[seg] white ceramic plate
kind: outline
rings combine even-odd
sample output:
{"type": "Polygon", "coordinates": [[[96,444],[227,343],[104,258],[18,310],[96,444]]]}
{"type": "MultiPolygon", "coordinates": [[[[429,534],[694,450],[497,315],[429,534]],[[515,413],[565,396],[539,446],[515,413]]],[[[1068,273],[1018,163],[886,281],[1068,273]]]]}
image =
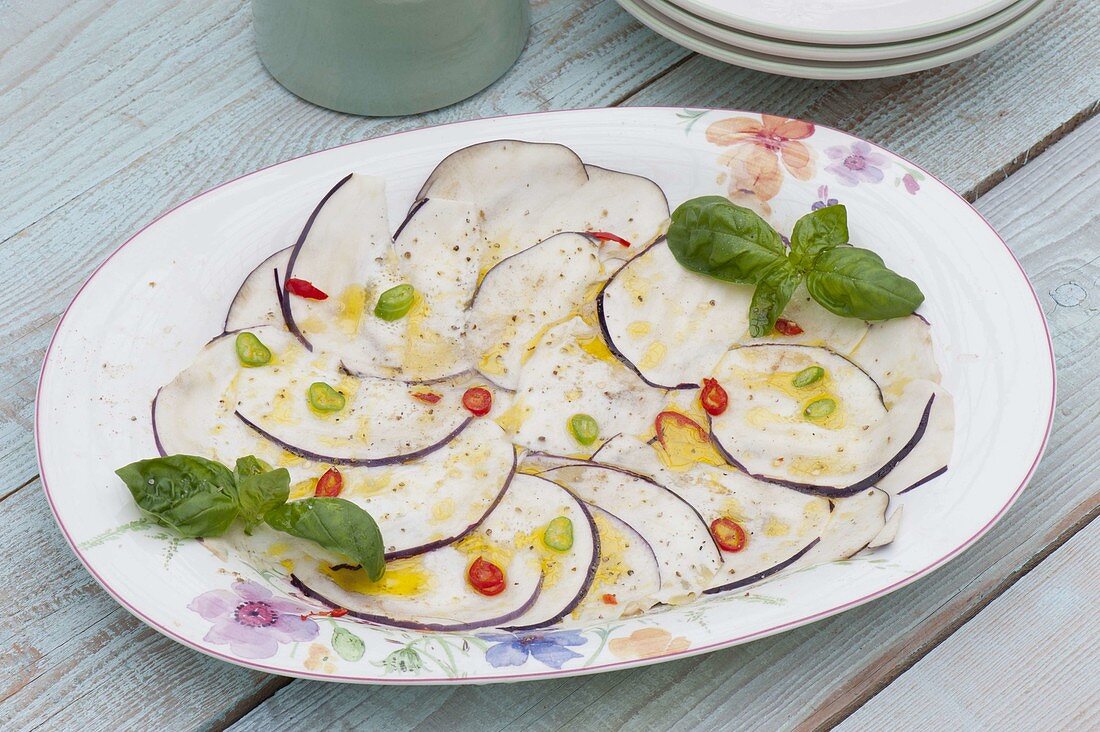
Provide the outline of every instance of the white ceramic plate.
{"type": "Polygon", "coordinates": [[[1012,4],[1016,0],[671,0],[677,5],[690,12],[725,26],[764,36],[798,42],[826,44],[880,44],[929,36],[963,27],[989,16],[1012,4]]]}
{"type": "Polygon", "coordinates": [[[715,59],[742,67],[775,74],[810,79],[833,80],[852,80],[888,77],[917,72],[954,62],[976,54],[1011,37],[1036,21],[1049,5],[1051,0],[1041,0],[1013,20],[966,41],[934,51],[882,61],[849,62],[801,60],[747,50],[741,47],[722,42],[686,26],[667,16],[644,0],[615,0],[631,15],[655,32],[683,46],[715,59]]]}
{"type": "Polygon", "coordinates": [[[166,636],[218,658],[274,673],[323,679],[379,683],[487,682],[587,673],[649,663],[734,645],[820,619],[886,594],[934,570],[974,542],[1010,507],[1032,474],[1046,442],[1054,401],[1054,366],[1049,336],[1037,299],[1019,265],[995,231],[961,198],[916,165],[840,131],[743,112],[653,108],[622,108],[527,115],[459,123],[351,144],[275,165],[208,191],[160,217],[127,241],[94,272],[61,319],[43,366],[36,411],[36,435],[43,486],[58,523],[81,561],[122,605],[166,636]],[[674,205],[690,196],[731,193],[761,209],[782,232],[818,201],[838,200],[848,207],[854,243],[872,246],[892,266],[920,283],[928,299],[920,311],[931,321],[945,386],[955,397],[957,417],[953,462],[945,475],[899,498],[905,515],[894,544],[845,562],[818,567],[743,592],[575,630],[526,633],[424,634],[363,624],[348,618],[318,618],[267,627],[256,618],[295,617],[311,608],[290,596],[286,578],[276,571],[258,571],[236,555],[217,555],[197,541],[180,542],[142,519],[113,468],[155,454],[149,419],[150,399],[221,327],[227,305],[243,276],[262,258],[293,240],[309,210],[334,181],[353,170],[387,177],[391,209],[398,220],[428,172],[445,155],[470,143],[498,138],[561,142],[573,147],[587,162],[649,176],[661,185],[674,205]],[[263,610],[244,623],[235,611],[243,603],[263,610]]]}
{"type": "Polygon", "coordinates": [[[683,10],[671,0],[634,0],[635,3],[718,42],[749,51],[795,60],[842,62],[885,61],[938,51],[967,41],[1002,27],[1036,5],[1041,0],[1018,0],[1002,10],[977,22],[948,32],[901,42],[872,45],[825,45],[782,41],[729,28],[683,10]]]}

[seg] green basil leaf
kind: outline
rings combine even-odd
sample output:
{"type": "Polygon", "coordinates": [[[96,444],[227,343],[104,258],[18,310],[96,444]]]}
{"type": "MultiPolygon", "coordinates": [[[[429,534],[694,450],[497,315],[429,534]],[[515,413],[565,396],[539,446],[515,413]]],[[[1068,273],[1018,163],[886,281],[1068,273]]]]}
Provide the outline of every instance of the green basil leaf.
{"type": "Polygon", "coordinates": [[[811,268],[817,257],[823,252],[849,242],[846,209],[844,205],[837,204],[821,208],[803,216],[796,223],[792,232],[790,258],[793,265],[798,269],[804,272],[811,268]]]}
{"type": "Polygon", "coordinates": [[[290,487],[290,474],[285,468],[273,469],[266,463],[252,455],[237,459],[234,474],[237,485],[236,495],[241,517],[244,521],[246,534],[251,534],[253,528],[261,523],[265,514],[269,511],[283,504],[288,500],[290,487]]]}
{"type": "Polygon", "coordinates": [[[339,498],[312,497],[283,504],[265,514],[265,522],[274,529],[314,542],[362,566],[371,580],[378,580],[383,574],[385,569],[383,542],[378,526],[370,514],[352,502],[339,498]]]}
{"type": "Polygon", "coordinates": [[[924,295],[914,282],[888,269],[878,255],[869,250],[853,247],[839,247],[820,253],[806,277],[807,289],[814,300],[835,314],[869,320],[882,320],[910,315],[924,301],[924,295]]]}
{"type": "Polygon", "coordinates": [[[745,284],[756,284],[768,267],[786,258],[786,248],[779,234],[761,217],[749,209],[739,206],[720,196],[709,196],[692,199],[682,204],[673,212],[667,236],[668,245],[675,258],[684,268],[726,281],[745,284]]]}
{"type": "Polygon", "coordinates": [[[235,494],[233,474],[222,464],[199,457],[182,455],[163,457],[139,461],[118,469],[116,473],[126,484],[140,509],[160,524],[173,529],[185,537],[207,537],[218,536],[226,531],[238,514],[238,506],[235,494]]]}
{"type": "Polygon", "coordinates": [[[774,328],[776,322],[803,277],[786,259],[768,270],[756,287],[750,303],[749,314],[750,335],[755,338],[768,336],[774,328]]]}

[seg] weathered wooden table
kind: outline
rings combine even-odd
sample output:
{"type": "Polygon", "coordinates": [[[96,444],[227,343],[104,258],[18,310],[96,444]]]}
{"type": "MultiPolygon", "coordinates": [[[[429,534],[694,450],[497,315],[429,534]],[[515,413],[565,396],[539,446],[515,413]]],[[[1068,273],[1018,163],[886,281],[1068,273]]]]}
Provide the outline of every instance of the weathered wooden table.
{"type": "Polygon", "coordinates": [[[967,61],[920,74],[868,82],[830,83],[788,79],[728,67],[675,46],[636,24],[611,0],[536,0],[529,45],[515,69],[488,90],[456,106],[426,115],[397,119],[358,119],[311,106],[283,90],[263,71],[255,55],[246,0],[18,0],[0,3],[0,505],[0,729],[384,729],[709,728],[980,729],[1095,729],[1100,723],[1100,659],[1096,607],[1100,599],[1100,488],[1100,161],[1100,2],[1063,0],[1021,36],[967,61]],[[31,427],[39,362],[59,314],[92,268],[147,220],[205,188],[283,159],[354,140],[438,122],[537,110],[612,105],[709,106],[763,111],[821,122],[878,141],[934,172],[969,198],[1004,236],[1035,283],[1051,326],[1058,364],[1059,402],[1051,444],[1035,478],[1005,519],[969,551],[932,575],[884,599],[798,630],[728,650],[647,668],[589,677],[486,687],[357,687],[280,679],[219,662],[175,644],[135,620],[102,591],[69,551],[50,515],[37,478],[31,427]]]}

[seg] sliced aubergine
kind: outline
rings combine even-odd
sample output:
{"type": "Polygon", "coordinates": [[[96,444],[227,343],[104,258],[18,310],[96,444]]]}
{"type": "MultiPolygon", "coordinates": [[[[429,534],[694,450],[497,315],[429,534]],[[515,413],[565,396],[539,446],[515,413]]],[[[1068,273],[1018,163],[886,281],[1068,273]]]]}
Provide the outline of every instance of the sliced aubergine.
{"type": "MultiPolygon", "coordinates": [[[[377,522],[384,538],[386,558],[393,559],[420,554],[454,542],[474,532],[502,500],[514,476],[516,460],[514,448],[501,429],[490,420],[475,420],[454,439],[439,449],[411,462],[378,467],[341,467],[343,486],[340,496],[363,507],[377,522]]],[[[311,462],[313,479],[319,478],[329,466],[311,462]]],[[[305,481],[306,495],[312,495],[313,481],[305,481]]],[[[293,474],[300,475],[302,466],[295,464],[293,474]]]]}
{"type": "Polygon", "coordinates": [[[599,537],[591,512],[585,504],[552,480],[534,475],[518,474],[501,504],[490,516],[464,543],[471,549],[510,543],[512,550],[532,553],[538,557],[543,573],[542,591],[535,605],[507,625],[510,630],[527,630],[556,623],[572,613],[586,595],[595,575],[600,556],[599,537]],[[568,522],[568,531],[561,528],[563,522],[568,522]]]}
{"type": "Polygon", "coordinates": [[[787,335],[775,332],[762,339],[746,339],[745,343],[768,342],[825,346],[839,353],[847,354],[861,342],[868,330],[868,323],[858,318],[842,317],[830,312],[813,300],[803,283],[795,291],[782,313],[782,317],[798,326],[802,333],[787,335]]]}
{"type": "Polygon", "coordinates": [[[388,376],[401,366],[405,340],[405,320],[386,321],[373,315],[374,304],[379,294],[403,282],[389,231],[383,179],[351,173],[327,193],[310,216],[293,248],[284,275],[282,297],[282,311],[287,326],[309,351],[315,349],[336,354],[355,374],[388,376]],[[301,280],[309,283],[324,295],[324,299],[297,294],[291,280],[301,280]]]}
{"type": "Polygon", "coordinates": [[[895,409],[925,398],[933,399],[922,438],[905,457],[895,465],[892,471],[881,478],[876,485],[892,495],[904,493],[924,485],[946,472],[953,450],[955,418],[953,400],[950,394],[936,383],[920,380],[908,383],[897,398],[895,409]]]}
{"type": "Polygon", "coordinates": [[[473,418],[460,402],[466,381],[434,383],[430,391],[440,398],[432,403],[416,397],[420,389],[399,381],[375,377],[355,378],[340,371],[332,358],[310,354],[298,347],[275,353],[276,363],[265,368],[243,370],[236,385],[236,418],[285,451],[310,460],[344,466],[373,466],[408,462],[440,449],[460,434],[473,418]],[[333,403],[318,404],[313,395],[318,384],[333,403]]]}
{"type": "Polygon", "coordinates": [[[795,570],[850,558],[867,547],[883,530],[886,524],[886,513],[891,499],[886,492],[876,488],[867,488],[853,495],[842,498],[833,499],[833,510],[819,542],[789,568],[795,570]]]}
{"type": "Polygon", "coordinates": [[[820,537],[830,518],[830,500],[753,479],[743,473],[702,463],[695,463],[685,470],[674,470],[665,466],[652,445],[624,436],[610,440],[601,450],[597,460],[613,465],[627,466],[650,477],[671,489],[694,507],[708,524],[723,519],[734,521],[745,532],[745,542],[738,551],[721,551],[722,566],[709,583],[708,588],[724,587],[767,570],[794,555],[820,537]]]}
{"type": "MultiPolygon", "coordinates": [[[[505,258],[555,234],[565,231],[608,231],[640,248],[653,239],[670,213],[662,190],[653,182],[642,177],[585,165],[573,151],[563,145],[499,139],[460,149],[444,159],[430,175],[417,197],[462,200],[475,204],[482,215],[481,226],[489,246],[482,261],[482,272],[505,258]]],[[[620,244],[607,245],[612,250],[620,244]]]]}
{"type": "Polygon", "coordinates": [[[915,380],[926,380],[938,383],[941,377],[934,355],[930,326],[927,321],[916,314],[907,317],[872,323],[865,336],[849,357],[871,376],[881,387],[885,403],[888,407],[898,400],[908,383],[915,380]]]}
{"type": "Polygon", "coordinates": [[[521,367],[534,350],[542,333],[549,327],[582,310],[591,287],[600,280],[603,274],[598,245],[586,236],[562,232],[503,260],[489,270],[479,285],[470,310],[467,340],[479,371],[504,388],[516,388],[521,367]]]}
{"type": "Polygon", "coordinates": [[[889,516],[886,520],[882,528],[872,539],[867,545],[868,549],[876,548],[887,545],[893,542],[896,537],[901,521],[903,511],[900,505],[889,516]]]}
{"type": "Polygon", "coordinates": [[[515,553],[511,562],[502,565],[506,587],[499,594],[488,596],[479,593],[468,584],[467,574],[472,558],[452,544],[414,557],[388,562],[384,576],[377,582],[371,582],[362,569],[306,556],[293,560],[292,582],[301,593],[330,607],[346,609],[349,616],[387,626],[418,630],[462,631],[507,625],[534,607],[540,595],[543,578],[538,558],[528,553],[515,553]]]}
{"type": "Polygon", "coordinates": [[[470,367],[471,362],[467,355],[466,313],[477,287],[479,260],[484,246],[477,221],[477,211],[469,204],[450,200],[426,199],[408,218],[395,238],[394,247],[403,282],[414,286],[416,294],[413,306],[404,319],[406,331],[399,371],[401,379],[407,381],[430,381],[454,375],[470,367]]]}
{"type": "Polygon", "coordinates": [[[600,540],[600,556],[594,579],[587,594],[571,614],[570,620],[584,622],[608,620],[640,614],[651,607],[661,588],[660,572],[657,557],[652,547],[639,532],[616,516],[591,504],[589,510],[594,520],[600,540]]]}
{"type": "Polygon", "coordinates": [[[642,475],[621,469],[585,461],[566,462],[542,468],[540,474],[564,485],[581,499],[603,509],[628,524],[642,535],[657,556],[661,582],[660,589],[653,598],[655,602],[677,603],[687,601],[704,590],[721,567],[722,559],[707,524],[694,507],[672,490],[642,475]]]}
{"type": "Polygon", "coordinates": [[[255,268],[245,279],[231,303],[225,320],[224,329],[226,333],[266,325],[283,325],[283,319],[281,311],[281,273],[285,272],[292,248],[288,247],[269,256],[255,268]]]}
{"type": "Polygon", "coordinates": [[[828,496],[850,495],[875,484],[905,458],[923,437],[934,398],[916,395],[886,411],[877,384],[852,362],[828,350],[809,346],[769,344],[731,348],[712,374],[728,393],[729,406],[722,414],[709,419],[712,441],[729,463],[760,480],[828,496]]]}
{"type": "Polygon", "coordinates": [[[514,420],[514,442],[529,449],[564,454],[591,454],[606,438],[616,433],[641,434],[648,430],[663,401],[663,392],[646,385],[632,373],[623,368],[606,350],[597,333],[577,317],[547,330],[522,368],[511,410],[514,420]],[[586,443],[580,442],[571,427],[573,415],[586,415],[594,420],[598,434],[586,443]]]}
{"type": "MultiPolygon", "coordinates": [[[[253,454],[269,462],[275,462],[282,456],[282,450],[264,440],[233,417],[236,387],[244,370],[236,352],[237,333],[229,333],[216,338],[205,346],[191,364],[157,392],[152,404],[152,427],[157,448],[160,455],[181,454],[198,455],[232,465],[237,457],[253,454]]],[[[274,353],[292,351],[300,348],[294,337],[280,326],[263,326],[247,330],[274,353]]]]}
{"type": "Polygon", "coordinates": [[[748,310],[753,287],[723,282],[688,270],[678,265],[663,237],[616,272],[601,291],[597,301],[599,321],[604,337],[615,356],[648,383],[665,388],[688,388],[699,384],[730,346],[743,341],[748,333],[748,310]]]}

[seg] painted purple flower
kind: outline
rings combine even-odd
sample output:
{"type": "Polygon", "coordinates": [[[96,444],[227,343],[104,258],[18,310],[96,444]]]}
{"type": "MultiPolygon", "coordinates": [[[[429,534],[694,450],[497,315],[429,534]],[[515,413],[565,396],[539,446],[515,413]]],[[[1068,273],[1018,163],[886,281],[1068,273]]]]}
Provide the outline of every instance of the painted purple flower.
{"type": "Polygon", "coordinates": [[[873,151],[868,143],[861,141],[855,141],[848,149],[838,146],[831,147],[826,150],[826,154],[833,162],[826,166],[826,170],[837,176],[843,185],[854,186],[861,182],[877,183],[884,179],[883,167],[888,163],[886,156],[878,152],[873,151]]]}
{"type": "Polygon", "coordinates": [[[828,185],[822,185],[818,187],[818,200],[811,205],[811,210],[815,211],[828,206],[836,205],[840,202],[835,198],[830,198],[828,195],[828,185]]]}
{"type": "Polygon", "coordinates": [[[568,648],[572,646],[581,646],[587,643],[579,631],[551,631],[549,632],[502,632],[479,634],[478,637],[495,645],[490,646],[486,652],[486,660],[495,668],[507,666],[521,666],[531,657],[552,668],[559,669],[567,662],[582,656],[568,648]]]}
{"type": "Polygon", "coordinates": [[[909,194],[914,195],[920,190],[920,185],[911,173],[907,173],[902,177],[902,182],[906,190],[909,194]]]}
{"type": "Polygon", "coordinates": [[[274,597],[270,591],[258,584],[250,581],[237,581],[231,590],[215,590],[204,593],[193,600],[187,607],[213,623],[204,640],[219,645],[228,645],[234,654],[245,658],[260,659],[272,657],[278,649],[278,644],[296,641],[310,641],[317,637],[319,630],[315,621],[301,617],[308,609],[292,601],[274,597]]]}

